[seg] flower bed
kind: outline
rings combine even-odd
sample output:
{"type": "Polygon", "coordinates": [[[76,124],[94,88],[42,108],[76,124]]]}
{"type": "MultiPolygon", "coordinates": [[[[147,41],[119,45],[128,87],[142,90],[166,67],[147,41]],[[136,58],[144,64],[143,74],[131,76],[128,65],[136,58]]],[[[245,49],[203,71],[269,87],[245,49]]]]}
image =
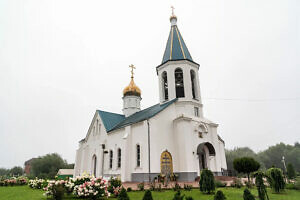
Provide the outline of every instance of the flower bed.
{"type": "Polygon", "coordinates": [[[26,185],[28,181],[27,182],[27,178],[23,177],[17,177],[19,178],[13,177],[9,179],[5,179],[1,181],[0,182],[0,186],[15,186],[22,185],[26,185]]]}

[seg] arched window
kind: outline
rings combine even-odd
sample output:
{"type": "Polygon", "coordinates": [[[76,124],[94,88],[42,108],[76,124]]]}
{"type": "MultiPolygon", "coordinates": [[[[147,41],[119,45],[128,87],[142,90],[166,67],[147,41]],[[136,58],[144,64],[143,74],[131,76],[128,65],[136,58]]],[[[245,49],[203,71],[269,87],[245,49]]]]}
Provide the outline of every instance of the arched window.
{"type": "Polygon", "coordinates": [[[93,174],[96,178],[97,164],[97,156],[95,155],[93,155],[92,160],[93,172],[93,174]]]}
{"type": "Polygon", "coordinates": [[[175,71],[175,80],[176,94],[176,98],[180,98],[185,96],[184,91],[183,73],[182,69],[178,68],[175,71]]]}
{"type": "Polygon", "coordinates": [[[109,155],[109,168],[112,169],[113,161],[113,152],[114,151],[110,150],[109,155]]]}
{"type": "Polygon", "coordinates": [[[163,88],[164,100],[168,100],[168,83],[167,76],[167,72],[164,71],[162,74],[162,80],[163,88]]]}
{"type": "Polygon", "coordinates": [[[137,167],[140,167],[141,163],[141,157],[140,152],[141,154],[140,150],[140,146],[139,143],[136,147],[136,152],[137,156],[136,154],[137,158],[137,167]]]}
{"type": "Polygon", "coordinates": [[[192,69],[190,72],[191,79],[192,93],[193,99],[196,99],[196,86],[195,73],[192,69]]]}
{"type": "Polygon", "coordinates": [[[121,168],[121,150],[119,147],[118,152],[118,165],[117,163],[118,168],[121,168]]]}

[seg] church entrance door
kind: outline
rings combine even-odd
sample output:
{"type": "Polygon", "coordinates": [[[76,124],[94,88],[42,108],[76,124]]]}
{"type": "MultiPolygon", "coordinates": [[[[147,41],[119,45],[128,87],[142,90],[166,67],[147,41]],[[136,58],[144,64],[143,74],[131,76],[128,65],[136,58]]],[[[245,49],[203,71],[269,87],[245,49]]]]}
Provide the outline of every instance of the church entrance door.
{"type": "Polygon", "coordinates": [[[173,170],[172,157],[170,153],[170,152],[166,151],[168,150],[164,151],[161,155],[160,162],[161,160],[161,175],[168,177],[169,176],[173,174],[173,170]]]}
{"type": "Polygon", "coordinates": [[[199,161],[199,169],[201,173],[201,170],[208,168],[207,157],[207,153],[210,156],[215,156],[215,150],[212,144],[208,142],[206,142],[198,145],[197,149],[197,153],[199,161]]]}

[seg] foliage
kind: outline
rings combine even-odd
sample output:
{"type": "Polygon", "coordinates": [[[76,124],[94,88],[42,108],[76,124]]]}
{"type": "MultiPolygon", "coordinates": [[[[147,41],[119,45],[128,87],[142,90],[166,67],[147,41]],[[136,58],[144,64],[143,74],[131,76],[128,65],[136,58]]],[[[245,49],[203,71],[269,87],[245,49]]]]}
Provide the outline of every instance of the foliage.
{"type": "Polygon", "coordinates": [[[138,184],[138,188],[140,191],[144,191],[144,182],[138,184]]]}
{"type": "Polygon", "coordinates": [[[265,174],[261,171],[259,171],[254,174],[256,187],[257,187],[259,199],[261,200],[265,200],[267,195],[266,186],[265,186],[263,178],[265,177],[265,174]]]}
{"type": "Polygon", "coordinates": [[[179,189],[175,194],[173,198],[173,200],[183,200],[184,199],[184,195],[181,195],[181,193],[179,189]]]}
{"type": "Polygon", "coordinates": [[[235,178],[237,179],[234,179],[232,185],[231,183],[231,187],[240,188],[243,186],[243,185],[240,179],[239,178],[235,178]]]}
{"type": "Polygon", "coordinates": [[[292,179],[296,177],[296,173],[294,168],[292,164],[293,163],[289,163],[287,166],[287,175],[289,179],[292,179]]]}
{"type": "Polygon", "coordinates": [[[237,175],[237,173],[234,169],[233,164],[234,159],[241,157],[251,157],[255,159],[256,160],[258,160],[258,157],[256,153],[251,149],[247,147],[238,147],[240,148],[235,148],[232,150],[226,150],[225,155],[226,153],[227,169],[231,172],[233,172],[234,173],[230,175],[237,175]]]}
{"type": "MultiPolygon", "coordinates": [[[[87,181],[80,185],[75,185],[74,187],[74,191],[73,193],[78,197],[87,197],[92,199],[96,199],[105,196],[109,196],[110,194],[107,189],[107,185],[108,185],[107,181],[101,178],[91,178],[90,181],[87,181]]],[[[125,191],[125,192],[127,191],[123,188],[125,191]]]]}
{"type": "Polygon", "coordinates": [[[28,181],[26,177],[21,177],[15,178],[17,177],[10,177],[12,178],[1,180],[0,181],[0,186],[15,186],[26,185],[28,181]]]}
{"type": "Polygon", "coordinates": [[[146,190],[143,197],[143,200],[153,200],[152,194],[150,190],[146,190]]]}
{"type": "Polygon", "coordinates": [[[220,182],[222,181],[215,180],[215,185],[217,188],[222,187],[226,187],[226,183],[220,182]]]}
{"type": "Polygon", "coordinates": [[[191,191],[193,187],[193,186],[188,184],[184,184],[184,190],[189,191],[191,191]]]}
{"type": "Polygon", "coordinates": [[[240,173],[245,173],[246,175],[247,173],[248,181],[250,181],[250,173],[253,172],[257,171],[259,169],[260,165],[258,162],[251,157],[240,157],[242,158],[237,158],[233,161],[233,165],[235,170],[240,173]]]}
{"type": "MultiPolygon", "coordinates": [[[[232,150],[226,150],[226,154],[227,168],[230,171],[234,171],[233,165],[233,161],[235,158],[242,157],[251,157],[260,162],[262,170],[263,169],[267,169],[273,166],[273,165],[284,170],[284,167],[282,161],[282,156],[284,156],[286,161],[294,166],[295,170],[295,171],[300,172],[300,145],[297,141],[294,145],[290,145],[282,143],[271,146],[267,149],[256,154],[254,151],[247,147],[240,148],[236,148],[232,150]]],[[[238,174],[234,174],[232,175],[236,175],[238,174]]]]}
{"type": "Polygon", "coordinates": [[[125,188],[122,187],[121,191],[118,197],[118,200],[129,200],[130,199],[127,193],[125,188]]]}
{"type": "Polygon", "coordinates": [[[53,179],[57,173],[59,169],[67,167],[67,162],[61,158],[61,156],[56,153],[51,153],[53,154],[48,154],[44,156],[38,157],[38,158],[33,160],[31,164],[31,172],[33,176],[40,178],[48,178],[53,179]]]}
{"type": "Polygon", "coordinates": [[[185,200],[194,200],[193,197],[189,196],[187,196],[186,195],[185,200]]]}
{"type": "Polygon", "coordinates": [[[17,176],[23,175],[24,172],[22,167],[18,166],[16,166],[10,169],[10,174],[14,175],[14,176],[18,175],[17,176]]]}
{"type": "Polygon", "coordinates": [[[178,182],[175,182],[174,187],[173,185],[173,189],[174,191],[178,191],[182,189],[180,185],[179,186],[178,182]]]}
{"type": "Polygon", "coordinates": [[[300,177],[297,177],[294,182],[289,182],[291,183],[286,184],[285,188],[288,189],[300,190],[300,177]]]}
{"type": "Polygon", "coordinates": [[[209,170],[207,169],[203,169],[200,175],[200,179],[199,183],[200,187],[200,191],[204,193],[208,193],[209,194],[215,190],[215,185],[213,173],[209,170]]]}
{"type": "Polygon", "coordinates": [[[248,188],[247,187],[244,191],[243,195],[243,199],[246,200],[255,200],[254,194],[253,196],[248,188]]]}
{"type": "Polygon", "coordinates": [[[63,198],[65,191],[65,190],[64,186],[65,182],[64,180],[59,181],[51,180],[53,181],[49,181],[47,186],[44,189],[45,193],[43,194],[47,196],[51,196],[56,200],[61,200],[63,198]]]}
{"type": "Polygon", "coordinates": [[[38,178],[31,180],[30,179],[28,184],[30,188],[35,189],[41,189],[47,186],[47,184],[48,184],[46,180],[42,179],[36,179],[38,178]]]}
{"type": "Polygon", "coordinates": [[[121,188],[122,184],[121,185],[121,180],[115,177],[111,177],[109,181],[108,191],[111,193],[115,193],[118,188],[121,188]]]}
{"type": "Polygon", "coordinates": [[[268,169],[266,173],[267,173],[267,179],[272,189],[277,193],[278,193],[283,190],[284,190],[285,184],[285,183],[283,175],[282,170],[278,168],[271,168],[269,169],[268,169]]]}
{"type": "Polygon", "coordinates": [[[226,198],[223,192],[219,190],[218,190],[215,195],[214,198],[214,200],[226,200],[226,198]]]}

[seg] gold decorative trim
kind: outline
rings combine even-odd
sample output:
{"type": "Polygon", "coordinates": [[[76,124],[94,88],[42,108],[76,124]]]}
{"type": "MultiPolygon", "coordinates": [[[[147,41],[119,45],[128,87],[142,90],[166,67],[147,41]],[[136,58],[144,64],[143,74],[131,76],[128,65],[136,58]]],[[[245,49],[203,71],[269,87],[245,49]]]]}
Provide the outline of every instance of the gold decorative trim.
{"type": "Polygon", "coordinates": [[[180,39],[177,27],[176,26],[176,30],[178,38],[180,45],[181,49],[184,59],[186,59],[186,57],[184,53],[181,41],[181,39],[180,39]]]}
{"type": "Polygon", "coordinates": [[[173,41],[173,25],[171,28],[171,39],[170,52],[170,61],[172,59],[172,55],[173,41]]]}

